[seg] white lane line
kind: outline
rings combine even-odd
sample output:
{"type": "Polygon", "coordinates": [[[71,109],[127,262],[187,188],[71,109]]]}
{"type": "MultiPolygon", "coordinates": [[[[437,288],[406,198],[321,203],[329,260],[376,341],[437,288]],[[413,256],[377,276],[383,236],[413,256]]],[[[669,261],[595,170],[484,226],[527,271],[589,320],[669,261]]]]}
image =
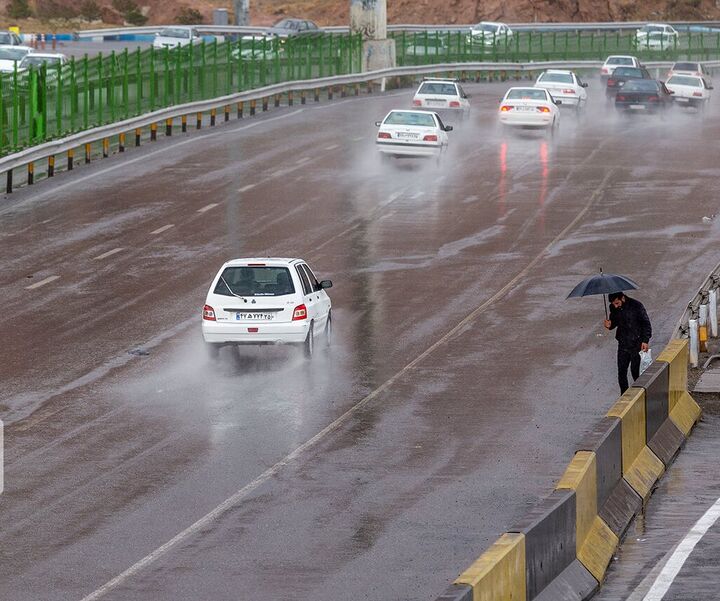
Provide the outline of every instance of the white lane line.
{"type": "Polygon", "coordinates": [[[335,144],[325,147],[325,150],[330,151],[339,148],[339,146],[338,144],[335,144]]]}
{"type": "Polygon", "coordinates": [[[114,249],[106,252],[100,255],[96,256],[93,260],[101,260],[107,258],[120,252],[124,250],[123,248],[116,248],[114,249]]]}
{"type": "Polygon", "coordinates": [[[363,136],[358,136],[360,137],[355,137],[351,140],[355,142],[363,140],[366,138],[363,136]]]}
{"type": "Polygon", "coordinates": [[[218,206],[218,204],[216,203],[211,203],[197,210],[198,213],[203,213],[208,211],[218,206]]]}
{"type": "Polygon", "coordinates": [[[616,173],[617,169],[610,169],[598,187],[594,190],[585,206],[565,228],[528,264],[499,290],[475,309],[445,334],[414,359],[318,433],[239,490],[211,511],[167,542],[134,564],[126,570],[80,601],[96,601],[163,556],[177,544],[202,531],[223,514],[234,507],[250,493],[279,473],[283,468],[298,458],[307,450],[338,429],[357,413],[440,347],[460,333],[483,312],[502,298],[520,282],[527,278],[534,268],[559,241],[581,221],[604,191],[609,181],[616,173]]]}
{"type": "Polygon", "coordinates": [[[155,230],[150,233],[152,235],[156,235],[166,231],[174,227],[174,224],[168,224],[166,225],[161,227],[155,230]]]}
{"type": "Polygon", "coordinates": [[[53,275],[26,287],[26,290],[30,290],[38,288],[43,286],[56,280],[61,276],[53,275]]]}
{"type": "Polygon", "coordinates": [[[240,189],[237,191],[242,193],[247,191],[255,187],[257,185],[255,184],[249,184],[240,188],[240,189]]]}
{"type": "Polygon", "coordinates": [[[311,160],[311,158],[309,157],[303,157],[299,159],[298,159],[295,164],[301,165],[311,160]]]}
{"type": "Polygon", "coordinates": [[[720,517],[720,500],[719,498],[694,525],[670,557],[648,592],[643,599],[647,601],[661,601],[673,583],[679,572],[697,544],[720,517]]]}

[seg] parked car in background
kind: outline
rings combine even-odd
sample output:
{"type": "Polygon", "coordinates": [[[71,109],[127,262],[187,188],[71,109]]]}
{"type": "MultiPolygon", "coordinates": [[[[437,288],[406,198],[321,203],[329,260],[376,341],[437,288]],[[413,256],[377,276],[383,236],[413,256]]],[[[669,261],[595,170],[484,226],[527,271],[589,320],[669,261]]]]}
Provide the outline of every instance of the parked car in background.
{"type": "Polygon", "coordinates": [[[679,74],[674,74],[667,80],[665,85],[672,93],[675,104],[682,107],[695,107],[703,111],[710,99],[713,88],[702,76],[679,74]]]}
{"type": "Polygon", "coordinates": [[[639,50],[650,44],[652,39],[658,44],[662,42],[667,43],[668,41],[671,45],[666,47],[672,47],[675,43],[679,36],[678,32],[669,24],[657,23],[648,23],[636,31],[635,38],[635,43],[639,50]]]}
{"type": "Polygon", "coordinates": [[[182,47],[193,44],[198,44],[202,41],[202,37],[194,27],[186,26],[173,26],[164,28],[157,33],[153,41],[153,47],[157,49],[182,47]]]}
{"type": "Polygon", "coordinates": [[[562,101],[554,99],[548,90],[531,87],[511,87],[501,101],[498,113],[499,122],[503,127],[536,128],[544,129],[553,135],[560,123],[560,115],[558,106],[562,101]]]}
{"type": "Polygon", "coordinates": [[[415,110],[391,110],[383,120],[375,123],[379,128],[376,140],[376,146],[382,158],[434,158],[438,161],[448,145],[448,137],[447,132],[452,131],[453,127],[449,125],[445,125],[439,115],[434,112],[415,110]]]}
{"type": "Polygon", "coordinates": [[[0,45],[0,72],[7,73],[12,73],[22,60],[27,55],[33,51],[33,49],[26,46],[8,45],[0,45]]]}
{"type": "Polygon", "coordinates": [[[466,115],[470,108],[469,100],[465,92],[457,79],[427,78],[420,85],[413,98],[413,108],[426,108],[438,112],[443,112],[454,113],[462,117],[466,115]]]}
{"type": "Polygon", "coordinates": [[[627,55],[612,55],[607,58],[601,69],[601,79],[605,80],[613,73],[616,68],[621,66],[640,67],[641,65],[640,61],[636,57],[627,55]]]}
{"type": "Polygon", "coordinates": [[[614,98],[618,90],[622,88],[627,81],[631,79],[654,79],[649,72],[643,65],[639,67],[617,67],[611,76],[606,80],[606,98],[610,99],[614,98]]]}
{"type": "Polygon", "coordinates": [[[673,102],[671,92],[663,82],[651,79],[633,79],[628,81],[616,95],[615,100],[615,106],[617,110],[628,113],[663,113],[671,107],[673,102]]]}
{"type": "Polygon", "coordinates": [[[447,55],[448,49],[442,37],[437,37],[433,35],[426,38],[423,36],[415,36],[409,44],[405,47],[404,52],[406,56],[417,57],[447,55]]]}
{"type": "Polygon", "coordinates": [[[562,102],[561,106],[580,110],[586,105],[587,99],[587,83],[581,81],[575,72],[568,70],[550,69],[540,74],[535,83],[535,87],[546,89],[552,95],[553,99],[558,99],[562,102]]]}
{"type": "Polygon", "coordinates": [[[12,31],[4,30],[0,30],[0,45],[8,45],[19,46],[23,45],[22,39],[19,35],[12,31]]]}
{"type": "Polygon", "coordinates": [[[251,60],[271,60],[277,57],[282,58],[285,54],[285,48],[279,38],[259,35],[248,35],[242,37],[236,47],[232,50],[231,54],[234,59],[251,60]]]}
{"type": "Polygon", "coordinates": [[[320,28],[312,21],[294,18],[284,18],[273,25],[268,31],[268,35],[276,36],[280,38],[286,38],[309,35],[317,35],[322,33],[322,29],[320,28]]]}
{"type": "Polygon", "coordinates": [[[330,280],[318,281],[306,262],[300,259],[278,258],[242,258],[226,262],[215,276],[207,294],[202,314],[202,332],[210,357],[216,358],[222,346],[285,344],[303,345],[307,358],[313,357],[316,338],[324,337],[324,342],[329,346],[332,330],[331,302],[326,292],[333,285],[330,280]]]}
{"type": "Polygon", "coordinates": [[[513,33],[509,26],[503,23],[497,22],[481,22],[471,27],[469,34],[466,36],[466,40],[470,45],[488,46],[492,46],[497,43],[502,42],[513,37],[513,33]]]}
{"type": "Polygon", "coordinates": [[[31,67],[40,67],[44,64],[48,69],[48,74],[55,72],[57,67],[63,67],[68,63],[68,59],[64,54],[58,53],[44,53],[32,52],[27,54],[20,62],[18,65],[18,71],[25,71],[31,67]]]}

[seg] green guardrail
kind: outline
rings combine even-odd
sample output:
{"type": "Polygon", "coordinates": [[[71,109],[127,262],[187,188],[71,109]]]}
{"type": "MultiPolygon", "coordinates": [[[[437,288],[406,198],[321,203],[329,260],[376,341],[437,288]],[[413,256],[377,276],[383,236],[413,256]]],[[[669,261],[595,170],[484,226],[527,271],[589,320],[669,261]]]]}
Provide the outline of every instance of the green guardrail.
{"type": "Polygon", "coordinates": [[[402,31],[389,34],[396,42],[396,54],[399,67],[438,63],[491,61],[496,62],[520,62],[566,60],[603,60],[610,54],[632,54],[643,60],[708,60],[720,58],[720,33],[684,33],[676,37],[667,36],[646,38],[638,43],[634,32],[611,32],[607,31],[589,32],[541,32],[523,31],[501,36],[473,37],[467,32],[421,32],[413,33],[402,31]]]}
{"type": "Polygon", "coordinates": [[[66,65],[32,67],[0,76],[0,156],[56,138],[98,126],[115,122],[170,106],[212,98],[282,82],[354,73],[361,71],[362,39],[359,35],[321,35],[284,40],[261,38],[242,39],[236,42],[215,42],[177,48],[157,50],[153,48],[73,59],[66,65]]]}

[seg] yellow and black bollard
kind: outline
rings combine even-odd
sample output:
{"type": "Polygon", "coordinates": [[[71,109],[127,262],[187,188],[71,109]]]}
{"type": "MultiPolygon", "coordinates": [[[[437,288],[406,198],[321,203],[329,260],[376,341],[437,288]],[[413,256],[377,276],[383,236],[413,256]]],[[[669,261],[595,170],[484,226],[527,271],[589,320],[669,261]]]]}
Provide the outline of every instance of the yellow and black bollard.
{"type": "Polygon", "coordinates": [[[341,87],[341,98],[345,98],[347,96],[346,87],[347,86],[343,85],[341,87]]]}
{"type": "Polygon", "coordinates": [[[168,137],[172,136],[173,126],[173,120],[172,118],[168,118],[165,123],[166,127],[166,136],[168,137]]]}
{"type": "Polygon", "coordinates": [[[280,94],[275,94],[274,97],[274,107],[276,108],[280,107],[281,102],[281,98],[280,94]]]}
{"type": "Polygon", "coordinates": [[[181,118],[181,129],[182,133],[186,133],[187,131],[187,115],[182,115],[181,118]]]}
{"type": "Polygon", "coordinates": [[[27,168],[27,181],[28,185],[30,185],[34,184],[34,162],[29,162],[27,168]]]}
{"type": "Polygon", "coordinates": [[[48,157],[48,167],[47,174],[48,178],[54,176],[55,172],[55,157],[56,156],[52,155],[48,157]]]}
{"type": "Polygon", "coordinates": [[[230,117],[230,106],[228,105],[227,104],[224,108],[224,121],[227,122],[229,121],[230,117]]]}
{"type": "Polygon", "coordinates": [[[215,108],[212,108],[210,112],[211,119],[210,120],[210,126],[213,126],[213,128],[216,124],[216,114],[217,112],[215,108]]]}
{"type": "Polygon", "coordinates": [[[118,137],[118,149],[119,153],[121,153],[125,152],[126,137],[125,133],[120,133],[118,137]]]}
{"type": "Polygon", "coordinates": [[[89,143],[85,144],[85,163],[88,164],[91,162],[91,145],[92,144],[89,143]]]}
{"type": "Polygon", "coordinates": [[[333,86],[329,86],[328,89],[328,100],[333,100],[333,92],[334,94],[333,86]]]}
{"type": "Polygon", "coordinates": [[[156,141],[157,139],[157,123],[153,123],[152,122],[150,131],[151,135],[150,137],[151,141],[156,141]]]}
{"type": "Polygon", "coordinates": [[[294,102],[293,93],[292,91],[288,91],[288,106],[293,106],[294,102]]]}
{"type": "Polygon", "coordinates": [[[135,146],[138,147],[141,145],[141,133],[142,133],[140,128],[136,128],[135,131],[135,146]]]}
{"type": "Polygon", "coordinates": [[[250,116],[254,116],[256,112],[256,100],[254,99],[250,101],[250,116]]]}
{"type": "Polygon", "coordinates": [[[13,170],[11,169],[7,171],[6,176],[6,193],[10,195],[13,191],[13,170]]]}
{"type": "Polygon", "coordinates": [[[74,149],[69,149],[67,152],[67,170],[71,172],[74,168],[74,149]]]}
{"type": "Polygon", "coordinates": [[[360,85],[361,84],[358,83],[354,84],[354,94],[355,96],[359,96],[360,94],[360,85]]]}
{"type": "Polygon", "coordinates": [[[302,90],[300,94],[300,101],[301,105],[305,105],[306,103],[306,91],[304,90],[302,90]]]}
{"type": "Polygon", "coordinates": [[[102,152],[103,158],[108,158],[109,154],[109,139],[105,137],[102,141],[102,152]]]}
{"type": "MultiPolygon", "coordinates": [[[[261,103],[262,105],[262,111],[265,112],[268,110],[269,102],[269,101],[268,97],[264,97],[266,98],[263,98],[261,103]]],[[[278,106],[277,103],[276,106],[278,106]]]]}
{"type": "Polygon", "coordinates": [[[314,91],[314,100],[315,102],[319,102],[320,98],[320,93],[319,89],[316,88],[314,91]]]}
{"type": "Polygon", "coordinates": [[[196,112],[196,129],[199,130],[201,129],[202,125],[202,113],[198,112],[197,114],[196,112]]]}
{"type": "Polygon", "coordinates": [[[240,100],[237,104],[237,117],[238,119],[242,119],[244,115],[243,116],[244,110],[244,102],[240,100]]]}

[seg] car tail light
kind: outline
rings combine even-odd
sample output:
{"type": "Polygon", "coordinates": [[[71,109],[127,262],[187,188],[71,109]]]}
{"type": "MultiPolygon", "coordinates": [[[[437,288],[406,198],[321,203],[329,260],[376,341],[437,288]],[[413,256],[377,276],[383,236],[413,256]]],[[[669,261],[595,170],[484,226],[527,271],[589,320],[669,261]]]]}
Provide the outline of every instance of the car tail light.
{"type": "Polygon", "coordinates": [[[541,107],[537,107],[537,109],[539,112],[546,113],[550,113],[551,111],[549,107],[545,106],[539,106],[541,107]]]}
{"type": "Polygon", "coordinates": [[[460,106],[460,102],[458,101],[450,101],[449,106],[453,108],[459,108],[460,106]]]}
{"type": "Polygon", "coordinates": [[[422,106],[422,101],[418,99],[414,99],[413,101],[413,105],[416,106],[422,106]]]}
{"type": "Polygon", "coordinates": [[[656,102],[660,100],[658,96],[649,96],[648,99],[651,102],[656,102]]]}
{"type": "Polygon", "coordinates": [[[617,95],[616,98],[616,100],[620,101],[624,101],[626,100],[625,96],[621,95],[617,95]]]}
{"type": "Polygon", "coordinates": [[[387,132],[379,132],[378,137],[380,139],[391,139],[391,134],[387,132]]]}
{"type": "Polygon", "coordinates": [[[608,74],[609,72],[608,68],[604,67],[601,69],[601,73],[604,74],[608,74]]]}
{"type": "Polygon", "coordinates": [[[258,333],[259,329],[260,328],[255,327],[251,327],[253,328],[248,328],[248,332],[251,333],[258,333]]]}
{"type": "Polygon", "coordinates": [[[292,321],[295,321],[307,319],[307,309],[305,305],[301,304],[293,309],[293,314],[292,321]]]}
{"type": "Polygon", "coordinates": [[[267,265],[263,263],[250,263],[249,262],[248,267],[264,267],[267,265]]]}
{"type": "Polygon", "coordinates": [[[576,93],[574,89],[564,89],[563,88],[562,93],[567,94],[574,94],[576,93]]]}
{"type": "Polygon", "coordinates": [[[438,140],[438,136],[434,134],[429,134],[424,136],[423,141],[430,142],[437,142],[438,140]]]}
{"type": "Polygon", "coordinates": [[[700,92],[693,92],[693,96],[696,97],[702,97],[703,94],[700,92]]]}
{"type": "Polygon", "coordinates": [[[614,79],[610,78],[607,80],[607,84],[608,86],[612,86],[616,85],[616,81],[614,79]]]}
{"type": "Polygon", "coordinates": [[[210,306],[206,304],[203,309],[203,319],[205,320],[212,321],[216,321],[216,318],[215,313],[213,307],[210,306]]]}
{"type": "Polygon", "coordinates": [[[513,106],[507,105],[503,105],[500,109],[501,112],[507,112],[513,109],[513,106]]]}

